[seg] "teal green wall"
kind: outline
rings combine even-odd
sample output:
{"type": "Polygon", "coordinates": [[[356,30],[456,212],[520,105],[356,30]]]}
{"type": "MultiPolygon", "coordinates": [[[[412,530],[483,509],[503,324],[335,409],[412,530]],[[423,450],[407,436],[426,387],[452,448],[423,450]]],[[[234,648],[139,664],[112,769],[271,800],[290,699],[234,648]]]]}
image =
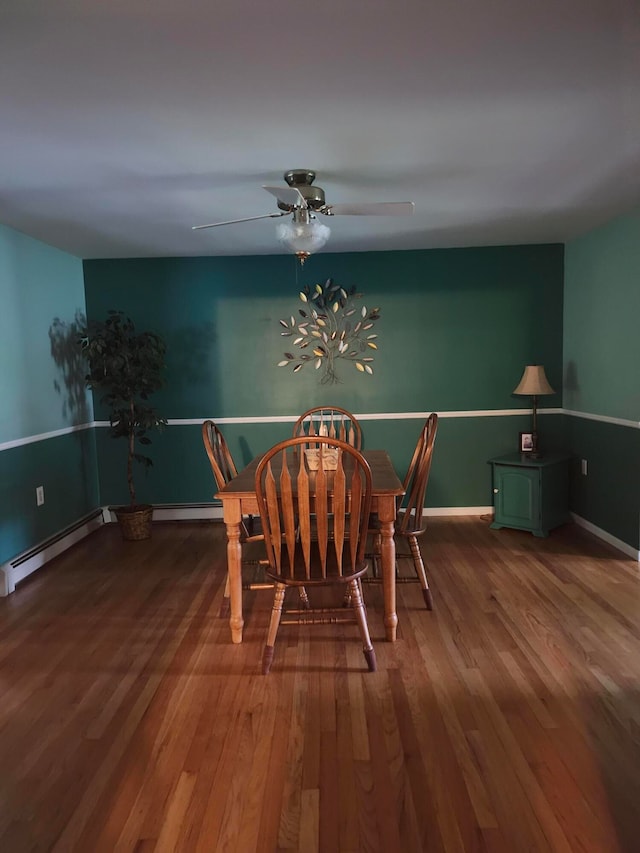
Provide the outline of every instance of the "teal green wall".
{"type": "Polygon", "coordinates": [[[0,453],[0,470],[1,544],[0,563],[24,551],[72,524],[100,505],[95,468],[95,439],[93,430],[84,430],[5,450],[0,453]],[[35,489],[39,484],[45,487],[45,505],[36,508],[35,489]]]}
{"type": "MultiPolygon", "coordinates": [[[[334,403],[357,413],[395,413],[523,408],[527,402],[511,396],[526,363],[544,363],[550,382],[560,390],[562,382],[563,247],[559,245],[316,255],[301,270],[292,256],[84,261],[87,314],[96,319],[111,309],[125,310],[140,327],[160,332],[168,342],[168,385],[155,399],[165,416],[175,420],[232,417],[294,416],[313,404],[334,403]],[[364,295],[364,305],[380,308],[382,317],[375,327],[379,337],[373,376],[362,375],[347,363],[340,370],[340,384],[320,386],[317,373],[308,367],[296,375],[276,366],[288,344],[278,320],[298,313],[300,287],[330,277],[347,288],[355,285],[364,295]]],[[[529,426],[528,417],[476,418],[441,419],[428,501],[437,506],[486,506],[491,504],[489,457],[515,449],[518,431],[529,426]]],[[[153,439],[154,469],[138,477],[140,498],[157,503],[198,502],[211,499],[212,487],[197,425],[174,425],[153,439]]],[[[390,448],[398,470],[404,471],[422,422],[400,419],[364,421],[365,446],[390,448]]],[[[231,424],[224,427],[234,455],[244,462],[290,433],[290,424],[231,424]]],[[[98,451],[102,501],[113,504],[125,499],[124,448],[98,430],[98,451]]],[[[559,418],[544,417],[541,426],[557,432],[559,418]]],[[[560,392],[545,403],[558,408],[562,403],[560,392]]]]}
{"type": "Polygon", "coordinates": [[[571,470],[571,481],[572,511],[593,524],[636,549],[640,549],[639,534],[640,502],[640,431],[619,425],[573,417],[567,417],[567,443],[577,459],[571,470]],[[588,474],[584,477],[580,472],[579,459],[586,459],[588,474]]]}
{"type": "Polygon", "coordinates": [[[603,227],[567,244],[566,252],[564,337],[564,404],[567,409],[613,417],[640,421],[640,336],[638,327],[640,318],[640,209],[636,214],[614,220],[603,227]]]}
{"type": "Polygon", "coordinates": [[[43,436],[92,420],[91,411],[77,374],[77,364],[69,343],[77,313],[84,313],[84,287],[81,261],[8,228],[0,226],[0,411],[0,563],[58,532],[98,505],[98,497],[93,436],[91,431],[50,437],[44,440],[27,441],[34,436],[43,436]],[[45,505],[36,507],[35,492],[37,485],[45,485],[45,505]]]}
{"type": "Polygon", "coordinates": [[[640,429],[640,336],[637,329],[640,316],[640,211],[635,211],[569,243],[566,248],[565,265],[564,351],[564,400],[566,409],[598,416],[621,419],[623,423],[612,423],[567,416],[567,440],[576,457],[587,459],[588,476],[582,476],[576,466],[572,482],[573,508],[576,513],[635,548],[640,549],[640,429]]]}
{"type": "Polygon", "coordinates": [[[56,317],[72,323],[77,310],[84,310],[84,293],[82,267],[80,260],[8,228],[0,226],[0,340],[2,344],[2,359],[0,366],[0,443],[65,427],[73,423],[73,416],[65,405],[65,394],[58,387],[62,374],[51,355],[50,329],[56,317]]]}

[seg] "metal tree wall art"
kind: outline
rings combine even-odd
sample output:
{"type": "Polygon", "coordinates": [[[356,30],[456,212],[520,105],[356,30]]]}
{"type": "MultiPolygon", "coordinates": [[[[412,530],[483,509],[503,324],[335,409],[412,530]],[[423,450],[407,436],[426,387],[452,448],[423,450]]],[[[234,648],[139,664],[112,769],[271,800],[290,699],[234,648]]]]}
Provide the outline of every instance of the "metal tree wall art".
{"type": "Polygon", "coordinates": [[[298,356],[290,351],[284,353],[284,359],[278,363],[278,367],[292,367],[295,374],[308,364],[313,364],[314,368],[321,371],[321,384],[339,382],[336,370],[336,363],[339,358],[351,362],[360,373],[373,375],[373,353],[377,348],[376,340],[378,336],[372,331],[376,322],[380,317],[380,308],[369,309],[363,304],[359,304],[364,296],[353,287],[348,291],[328,278],[324,284],[318,284],[311,288],[306,284],[299,295],[306,308],[299,308],[299,319],[292,315],[289,320],[281,319],[281,336],[293,338],[292,345],[302,351],[298,356]]]}

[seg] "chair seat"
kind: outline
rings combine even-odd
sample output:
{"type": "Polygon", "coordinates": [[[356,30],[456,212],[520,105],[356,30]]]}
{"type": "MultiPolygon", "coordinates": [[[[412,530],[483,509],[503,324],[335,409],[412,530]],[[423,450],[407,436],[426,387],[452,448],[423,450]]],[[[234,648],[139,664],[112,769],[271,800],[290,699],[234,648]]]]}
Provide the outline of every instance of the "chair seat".
{"type": "MultiPolygon", "coordinates": [[[[406,511],[402,508],[398,513],[395,524],[395,534],[402,536],[419,536],[426,531],[426,523],[418,527],[411,525],[411,518],[416,516],[412,509],[409,519],[406,518],[406,511]]],[[[378,515],[374,513],[370,515],[369,530],[372,533],[379,533],[381,529],[381,524],[378,515]]]]}

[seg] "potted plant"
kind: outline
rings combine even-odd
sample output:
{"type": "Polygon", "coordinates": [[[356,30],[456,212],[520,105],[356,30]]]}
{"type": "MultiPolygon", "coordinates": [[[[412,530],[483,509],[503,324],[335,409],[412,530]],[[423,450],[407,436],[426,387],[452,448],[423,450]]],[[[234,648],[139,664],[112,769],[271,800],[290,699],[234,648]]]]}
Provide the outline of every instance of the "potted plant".
{"type": "Polygon", "coordinates": [[[114,508],[124,539],[145,539],[151,535],[152,505],[137,504],[134,480],[134,463],[141,463],[146,469],[152,465],[152,459],[137,450],[137,444],[147,446],[152,442],[147,433],[153,429],[161,429],[168,423],[148,401],[149,396],[164,385],[164,377],[166,344],[158,335],[149,331],[137,332],[132,320],[120,311],[109,311],[107,320],[87,323],[80,332],[78,343],[87,361],[89,373],[85,376],[87,387],[102,393],[99,401],[108,407],[111,434],[113,438],[125,439],[127,444],[127,480],[130,499],[129,505],[114,508]]]}

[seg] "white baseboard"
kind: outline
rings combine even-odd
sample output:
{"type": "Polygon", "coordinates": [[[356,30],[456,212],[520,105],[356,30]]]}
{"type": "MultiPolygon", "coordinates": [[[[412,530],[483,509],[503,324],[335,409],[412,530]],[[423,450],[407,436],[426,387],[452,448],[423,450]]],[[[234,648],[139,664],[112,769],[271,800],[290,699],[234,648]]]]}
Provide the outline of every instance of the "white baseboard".
{"type": "Polygon", "coordinates": [[[475,507],[425,507],[422,515],[435,517],[450,516],[472,516],[479,515],[494,514],[494,506],[477,506],[475,507]]]}
{"type": "Polygon", "coordinates": [[[23,580],[46,563],[103,525],[103,513],[99,510],[91,515],[79,520],[78,522],[21,554],[13,558],[0,566],[0,597],[5,597],[15,591],[16,584],[23,580]]]}
{"type": "MultiPolygon", "coordinates": [[[[200,520],[223,519],[222,507],[208,504],[190,504],[188,505],[154,505],[153,520],[160,521],[200,520]]],[[[494,510],[493,506],[478,506],[476,507],[433,507],[425,508],[424,516],[465,516],[493,514],[494,510]]],[[[108,520],[115,521],[115,515],[109,512],[109,508],[105,507],[105,513],[111,516],[108,520]]]]}
{"type": "MultiPolygon", "coordinates": [[[[15,591],[15,586],[47,562],[105,524],[115,522],[115,515],[108,507],[104,507],[70,527],[0,566],[0,597],[5,597],[15,591]]],[[[154,505],[153,519],[157,521],[220,520],[224,516],[220,505],[205,504],[154,505]]],[[[640,562],[640,551],[574,513],[570,513],[574,522],[636,561],[640,562]]],[[[478,506],[474,507],[425,507],[424,514],[431,517],[493,515],[494,511],[493,506],[478,506]]]]}
{"type": "Polygon", "coordinates": [[[640,551],[634,548],[630,545],[612,535],[606,531],[598,527],[575,513],[571,513],[571,517],[576,524],[611,545],[636,561],[640,562],[640,551]]]}

